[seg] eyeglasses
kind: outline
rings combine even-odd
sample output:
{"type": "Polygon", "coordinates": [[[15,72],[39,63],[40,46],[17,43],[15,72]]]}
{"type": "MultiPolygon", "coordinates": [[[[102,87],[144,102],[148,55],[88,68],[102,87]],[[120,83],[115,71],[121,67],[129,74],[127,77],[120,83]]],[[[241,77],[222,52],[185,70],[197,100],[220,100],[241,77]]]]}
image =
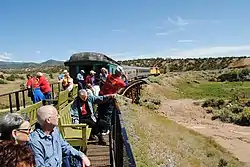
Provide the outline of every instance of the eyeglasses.
{"type": "Polygon", "coordinates": [[[28,135],[29,135],[32,129],[30,128],[26,128],[28,129],[17,129],[17,131],[24,133],[28,135]]]}

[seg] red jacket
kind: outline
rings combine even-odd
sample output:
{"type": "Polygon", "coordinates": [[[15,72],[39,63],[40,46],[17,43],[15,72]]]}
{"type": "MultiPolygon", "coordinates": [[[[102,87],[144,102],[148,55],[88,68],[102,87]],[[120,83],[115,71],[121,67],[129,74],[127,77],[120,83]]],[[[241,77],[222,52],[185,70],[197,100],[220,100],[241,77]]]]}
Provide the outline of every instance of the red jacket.
{"type": "Polygon", "coordinates": [[[39,87],[38,82],[38,80],[37,79],[33,77],[34,78],[31,78],[26,82],[26,86],[29,88],[33,88],[34,89],[39,87]]]}
{"type": "Polygon", "coordinates": [[[114,94],[117,93],[120,88],[122,88],[126,87],[126,85],[122,79],[113,74],[109,74],[107,77],[106,81],[102,87],[100,93],[102,95],[114,94]]]}
{"type": "Polygon", "coordinates": [[[39,79],[38,85],[39,85],[42,92],[42,93],[46,93],[51,92],[51,88],[49,83],[47,79],[43,76],[42,75],[39,79]]]}
{"type": "Polygon", "coordinates": [[[86,77],[85,83],[87,84],[85,85],[89,84],[93,85],[92,78],[91,80],[92,76],[88,75],[86,77]]]}

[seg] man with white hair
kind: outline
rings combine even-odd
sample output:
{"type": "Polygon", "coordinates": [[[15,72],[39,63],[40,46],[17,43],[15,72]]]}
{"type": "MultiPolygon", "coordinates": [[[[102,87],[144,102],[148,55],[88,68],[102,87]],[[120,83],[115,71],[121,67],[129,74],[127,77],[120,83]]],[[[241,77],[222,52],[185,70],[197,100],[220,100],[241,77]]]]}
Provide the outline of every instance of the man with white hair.
{"type": "Polygon", "coordinates": [[[115,94],[100,96],[89,95],[85,89],[82,89],[78,91],[78,97],[76,97],[71,107],[70,111],[72,119],[72,124],[84,123],[88,124],[90,128],[92,128],[90,139],[91,141],[91,139],[95,140],[95,134],[98,138],[98,143],[102,145],[106,145],[106,144],[101,133],[103,129],[107,129],[107,122],[104,121],[106,120],[99,119],[97,120],[94,113],[94,105],[96,104],[100,104],[108,102],[110,100],[115,98],[115,94]]]}
{"type": "Polygon", "coordinates": [[[31,133],[30,138],[30,145],[34,153],[36,165],[38,167],[60,167],[62,166],[63,158],[63,154],[69,156],[78,157],[82,159],[82,163],[83,167],[88,166],[90,166],[90,162],[86,155],[82,152],[78,151],[68,144],[62,137],[57,127],[58,123],[58,113],[56,109],[56,108],[51,105],[47,105],[39,108],[37,112],[37,118],[38,122],[34,131],[31,133]]]}
{"type": "Polygon", "coordinates": [[[44,94],[46,100],[47,99],[51,99],[52,91],[50,84],[48,80],[43,74],[44,73],[38,72],[36,75],[38,79],[38,84],[42,93],[44,94]]]}

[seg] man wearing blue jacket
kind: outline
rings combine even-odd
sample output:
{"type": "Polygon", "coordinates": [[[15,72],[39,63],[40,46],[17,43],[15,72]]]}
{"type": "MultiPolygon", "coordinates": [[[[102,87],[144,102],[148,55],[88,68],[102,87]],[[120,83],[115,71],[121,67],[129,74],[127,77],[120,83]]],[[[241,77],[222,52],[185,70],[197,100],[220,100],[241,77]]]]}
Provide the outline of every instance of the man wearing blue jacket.
{"type": "Polygon", "coordinates": [[[72,119],[72,123],[75,124],[82,123],[86,123],[91,128],[92,128],[90,139],[95,139],[95,135],[97,136],[99,140],[99,144],[103,145],[107,145],[103,138],[102,133],[103,129],[107,129],[108,124],[107,123],[107,122],[101,119],[96,119],[96,117],[94,111],[94,105],[97,104],[102,104],[109,101],[109,100],[114,98],[115,94],[106,95],[102,96],[98,96],[88,95],[87,91],[85,89],[81,89],[78,93],[79,93],[78,97],[76,97],[71,107],[70,114],[71,112],[72,119]]]}

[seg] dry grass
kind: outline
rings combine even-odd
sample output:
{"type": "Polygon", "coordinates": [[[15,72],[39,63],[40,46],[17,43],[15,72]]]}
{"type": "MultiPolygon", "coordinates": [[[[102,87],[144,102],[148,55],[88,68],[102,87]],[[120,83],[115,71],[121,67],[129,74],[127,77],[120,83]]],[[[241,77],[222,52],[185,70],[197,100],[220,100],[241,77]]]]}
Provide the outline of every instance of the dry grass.
{"type": "MultiPolygon", "coordinates": [[[[16,80],[14,81],[8,81],[7,80],[8,84],[0,84],[0,94],[2,94],[18,90],[20,90],[21,87],[19,86],[26,83],[26,80],[16,80]]],[[[5,109],[9,108],[9,95],[0,97],[0,109],[1,111],[0,112],[6,112],[6,110],[2,110],[1,109],[5,109]]],[[[25,104],[28,105],[32,104],[31,98],[27,96],[27,90],[24,95],[25,97],[25,104]]],[[[54,79],[50,79],[49,75],[47,73],[46,76],[49,80],[50,83],[52,83],[56,82],[58,73],[54,73],[56,74],[53,74],[54,79]]],[[[16,105],[15,95],[13,93],[11,97],[12,105],[14,108],[16,105]]],[[[20,92],[19,94],[20,106],[23,106],[23,102],[24,104],[22,93],[20,92]]],[[[19,76],[24,76],[25,78],[25,74],[19,74],[19,76]]],[[[54,92],[58,91],[57,90],[57,87],[56,85],[54,92]]]]}
{"type": "Polygon", "coordinates": [[[140,167],[153,166],[164,166],[170,165],[188,167],[204,166],[213,167],[220,167],[226,164],[228,166],[235,167],[237,166],[242,167],[244,165],[236,159],[229,153],[217,144],[210,138],[205,137],[174,122],[169,120],[165,117],[160,115],[155,111],[151,111],[145,107],[136,105],[124,100],[119,100],[120,102],[121,111],[123,112],[125,125],[129,135],[129,139],[132,145],[133,152],[138,166],[140,167]]]}

